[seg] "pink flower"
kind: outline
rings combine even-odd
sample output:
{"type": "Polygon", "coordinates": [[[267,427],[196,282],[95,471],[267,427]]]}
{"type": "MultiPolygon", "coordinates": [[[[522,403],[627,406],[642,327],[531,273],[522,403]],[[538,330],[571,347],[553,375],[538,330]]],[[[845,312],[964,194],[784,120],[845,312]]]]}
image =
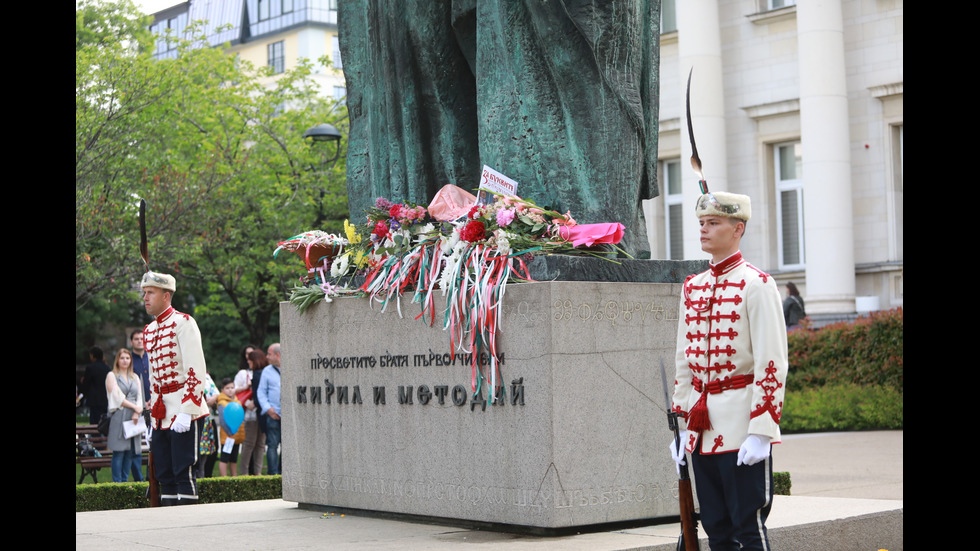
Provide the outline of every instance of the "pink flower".
{"type": "Polygon", "coordinates": [[[514,219],[514,211],[510,209],[502,209],[497,211],[496,220],[499,227],[505,227],[511,224],[514,219]]]}
{"type": "Polygon", "coordinates": [[[563,217],[557,217],[553,219],[554,223],[560,226],[574,226],[578,224],[572,217],[569,210],[563,217]]]}

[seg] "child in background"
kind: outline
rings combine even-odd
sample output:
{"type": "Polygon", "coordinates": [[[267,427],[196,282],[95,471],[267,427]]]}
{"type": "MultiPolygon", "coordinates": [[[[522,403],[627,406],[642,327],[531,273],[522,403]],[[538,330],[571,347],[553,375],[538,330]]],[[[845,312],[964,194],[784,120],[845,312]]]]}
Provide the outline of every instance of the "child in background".
{"type": "Polygon", "coordinates": [[[237,432],[230,435],[226,433],[223,415],[226,405],[232,402],[239,403],[235,394],[235,387],[234,380],[230,378],[224,378],[221,382],[222,389],[217,401],[219,421],[219,443],[220,448],[219,469],[220,476],[228,476],[229,464],[231,476],[237,476],[237,461],[240,448],[245,439],[245,432],[242,426],[238,427],[237,432]]]}

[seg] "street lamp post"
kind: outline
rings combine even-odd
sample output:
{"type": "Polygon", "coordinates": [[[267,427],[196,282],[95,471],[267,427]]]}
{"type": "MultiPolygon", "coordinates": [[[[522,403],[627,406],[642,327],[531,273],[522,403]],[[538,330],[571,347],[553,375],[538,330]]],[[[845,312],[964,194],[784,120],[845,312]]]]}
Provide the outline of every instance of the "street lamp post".
{"type": "MultiPolygon", "coordinates": [[[[323,143],[324,154],[321,163],[321,170],[317,170],[313,167],[309,168],[319,175],[325,166],[330,165],[326,168],[333,168],[340,155],[342,135],[333,125],[326,123],[321,123],[306,130],[303,134],[304,139],[311,139],[311,147],[318,144],[323,143]],[[326,160],[326,156],[330,142],[336,142],[336,151],[332,158],[326,160]]],[[[320,197],[317,210],[317,217],[313,227],[318,227],[324,222],[325,218],[323,211],[323,201],[326,191],[323,185],[320,185],[320,197]]]]}

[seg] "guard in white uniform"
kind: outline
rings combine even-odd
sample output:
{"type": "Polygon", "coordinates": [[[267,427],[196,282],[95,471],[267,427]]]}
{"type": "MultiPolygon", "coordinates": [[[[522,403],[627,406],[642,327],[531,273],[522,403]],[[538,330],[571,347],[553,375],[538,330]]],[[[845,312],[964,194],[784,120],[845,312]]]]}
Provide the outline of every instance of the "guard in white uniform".
{"type": "Polygon", "coordinates": [[[751,214],[750,198],[744,195],[717,192],[701,195],[696,210],[701,226],[701,249],[713,255],[709,270],[688,278],[684,285],[677,342],[675,388],[671,406],[681,419],[683,451],[671,446],[674,460],[683,463],[686,451],[691,454],[695,483],[701,510],[701,520],[712,550],[769,549],[765,524],[772,502],[771,444],[780,440],[779,422],[782,410],[788,362],[785,325],[778,289],[772,277],[746,262],[740,254],[740,241],[751,214]]]}
{"type": "Polygon", "coordinates": [[[197,460],[200,436],[203,423],[209,412],[204,396],[204,384],[206,368],[199,329],[193,317],[176,311],[170,304],[176,285],[174,276],[147,271],[141,283],[144,294],[144,307],[154,320],[143,329],[144,347],[147,353],[150,376],[151,396],[150,400],[153,431],[151,445],[156,477],[160,484],[161,505],[177,505],[197,502],[197,488],[193,467],[197,460]]]}

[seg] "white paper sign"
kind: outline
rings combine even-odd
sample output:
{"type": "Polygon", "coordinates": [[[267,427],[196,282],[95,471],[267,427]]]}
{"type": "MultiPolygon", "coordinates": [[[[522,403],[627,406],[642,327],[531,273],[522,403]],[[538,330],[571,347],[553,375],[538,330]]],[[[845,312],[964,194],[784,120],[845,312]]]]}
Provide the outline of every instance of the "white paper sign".
{"type": "Polygon", "coordinates": [[[136,423],[130,420],[123,420],[123,426],[124,438],[128,439],[138,435],[142,435],[147,429],[144,418],[141,415],[136,423]]]}
{"type": "Polygon", "coordinates": [[[480,189],[477,196],[477,205],[484,205],[493,203],[495,199],[494,195],[486,190],[501,194],[510,195],[516,195],[516,191],[518,182],[500,173],[486,165],[484,165],[481,176],[480,183],[480,189]]]}

